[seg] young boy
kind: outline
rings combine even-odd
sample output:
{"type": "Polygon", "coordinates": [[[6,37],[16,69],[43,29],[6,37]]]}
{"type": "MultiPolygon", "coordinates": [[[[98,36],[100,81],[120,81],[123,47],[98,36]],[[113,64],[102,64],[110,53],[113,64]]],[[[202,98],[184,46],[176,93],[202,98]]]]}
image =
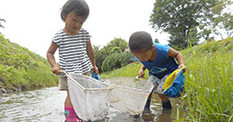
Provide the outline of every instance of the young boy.
{"type": "MultiPolygon", "coordinates": [[[[153,75],[159,79],[162,79],[167,76],[171,73],[178,68],[182,68],[184,73],[185,72],[185,68],[184,59],[181,53],[170,47],[166,45],[157,44],[152,42],[152,39],[149,33],[142,31],[141,31],[133,33],[130,37],[129,42],[129,47],[132,54],[138,58],[142,64],[143,64],[138,72],[138,76],[140,77],[144,77],[144,72],[146,68],[149,70],[149,75],[153,75]],[[178,64],[176,62],[177,60],[178,64]]],[[[161,98],[162,102],[162,108],[165,109],[171,109],[172,107],[170,102],[169,97],[166,96],[158,93],[158,96],[161,98]]],[[[145,108],[145,110],[149,110],[150,109],[151,93],[147,101],[145,108]]]]}

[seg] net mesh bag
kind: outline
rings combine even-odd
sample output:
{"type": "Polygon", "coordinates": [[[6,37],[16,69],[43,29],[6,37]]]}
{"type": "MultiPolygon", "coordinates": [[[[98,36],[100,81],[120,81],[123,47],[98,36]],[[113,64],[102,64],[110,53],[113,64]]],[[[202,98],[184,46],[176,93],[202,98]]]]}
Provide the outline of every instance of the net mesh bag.
{"type": "Polygon", "coordinates": [[[129,113],[132,115],[137,115],[143,112],[147,99],[149,95],[152,91],[154,86],[153,85],[151,82],[146,82],[145,80],[141,79],[137,80],[137,82],[134,78],[128,77],[120,77],[116,78],[113,78],[106,80],[106,83],[113,87],[111,94],[110,106],[118,110],[122,113],[129,113]]]}
{"type": "Polygon", "coordinates": [[[82,120],[89,121],[94,121],[99,120],[105,118],[108,114],[110,95],[112,88],[111,88],[105,84],[97,80],[87,76],[75,74],[66,74],[67,76],[68,88],[71,101],[74,109],[76,113],[82,120]]]}

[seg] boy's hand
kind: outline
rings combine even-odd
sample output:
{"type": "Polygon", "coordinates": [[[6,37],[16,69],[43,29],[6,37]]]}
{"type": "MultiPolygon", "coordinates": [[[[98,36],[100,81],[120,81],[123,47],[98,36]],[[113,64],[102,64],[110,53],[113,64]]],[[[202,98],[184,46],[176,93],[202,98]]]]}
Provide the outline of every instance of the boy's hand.
{"type": "Polygon", "coordinates": [[[58,65],[54,65],[56,66],[52,67],[52,72],[55,74],[59,74],[61,71],[61,67],[58,65]]]}
{"type": "Polygon", "coordinates": [[[92,70],[95,74],[99,74],[98,67],[97,66],[93,66],[92,70]]]}
{"type": "Polygon", "coordinates": [[[178,68],[183,70],[183,74],[184,72],[185,74],[186,68],[184,64],[180,64],[179,66],[180,67],[178,68]]]}
{"type": "Polygon", "coordinates": [[[143,68],[142,70],[141,68],[138,72],[138,76],[143,78],[145,73],[144,72],[143,68]]]}

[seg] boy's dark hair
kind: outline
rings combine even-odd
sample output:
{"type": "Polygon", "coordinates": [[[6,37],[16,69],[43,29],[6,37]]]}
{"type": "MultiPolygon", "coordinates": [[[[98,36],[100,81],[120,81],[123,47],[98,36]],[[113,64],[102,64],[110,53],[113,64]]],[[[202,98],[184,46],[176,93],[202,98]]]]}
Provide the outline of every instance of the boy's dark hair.
{"type": "Polygon", "coordinates": [[[150,50],[152,49],[153,41],[152,43],[152,38],[150,34],[144,31],[139,31],[134,33],[130,36],[129,43],[129,47],[132,52],[137,52],[143,50],[150,50]]]}
{"type": "Polygon", "coordinates": [[[65,17],[71,12],[75,12],[75,13],[77,16],[81,16],[85,18],[87,18],[89,14],[89,8],[87,4],[84,0],[69,0],[63,5],[62,9],[61,14],[60,14],[63,21],[65,21],[65,17]]]}

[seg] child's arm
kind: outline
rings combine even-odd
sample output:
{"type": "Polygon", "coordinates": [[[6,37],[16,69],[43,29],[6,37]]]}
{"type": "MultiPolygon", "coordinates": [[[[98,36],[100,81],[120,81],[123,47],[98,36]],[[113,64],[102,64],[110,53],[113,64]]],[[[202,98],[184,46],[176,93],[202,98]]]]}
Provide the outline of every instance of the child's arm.
{"type": "Polygon", "coordinates": [[[46,54],[47,58],[47,59],[52,68],[52,72],[56,74],[60,74],[59,73],[61,69],[61,68],[56,62],[54,57],[54,53],[56,52],[58,45],[56,43],[52,42],[47,52],[47,56],[46,54]]]}
{"type": "Polygon", "coordinates": [[[140,77],[144,77],[145,72],[144,74],[144,72],[146,68],[143,64],[138,72],[138,76],[140,77]]]}
{"type": "Polygon", "coordinates": [[[179,69],[182,68],[183,68],[183,72],[185,72],[186,68],[185,66],[184,59],[183,55],[178,51],[177,51],[174,49],[170,47],[168,52],[168,56],[173,57],[177,60],[179,65],[179,69]]]}
{"type": "Polygon", "coordinates": [[[93,70],[96,74],[100,73],[98,71],[98,69],[95,62],[95,57],[94,50],[91,44],[91,43],[90,39],[88,42],[87,40],[87,53],[90,59],[93,66],[93,70]]]}

